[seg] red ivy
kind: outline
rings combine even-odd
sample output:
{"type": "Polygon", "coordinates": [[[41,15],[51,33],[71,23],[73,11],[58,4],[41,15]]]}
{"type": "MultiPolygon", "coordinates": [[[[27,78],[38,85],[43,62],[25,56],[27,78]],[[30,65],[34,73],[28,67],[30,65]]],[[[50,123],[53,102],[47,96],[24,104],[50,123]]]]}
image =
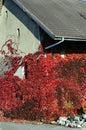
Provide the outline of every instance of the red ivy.
{"type": "Polygon", "coordinates": [[[12,118],[18,118],[30,120],[42,119],[45,120],[54,120],[58,118],[60,116],[65,116],[72,115],[77,113],[77,109],[79,109],[83,106],[84,107],[86,107],[86,91],[85,93],[86,85],[86,54],[69,54],[65,55],[65,59],[64,57],[63,59],[59,53],[53,54],[53,55],[49,53],[45,54],[41,51],[34,54],[29,54],[22,59],[22,57],[18,55],[17,50],[13,48],[13,44],[11,40],[10,40],[5,43],[1,50],[1,54],[11,62],[11,64],[12,68],[7,72],[5,72],[5,76],[0,78],[0,91],[1,89],[0,96],[0,109],[4,112],[4,116],[6,116],[12,118]],[[25,67],[25,78],[26,79],[22,80],[18,77],[14,76],[14,74],[20,65],[24,65],[25,67]],[[5,53],[4,48],[5,45],[8,48],[8,52],[5,53]]]}

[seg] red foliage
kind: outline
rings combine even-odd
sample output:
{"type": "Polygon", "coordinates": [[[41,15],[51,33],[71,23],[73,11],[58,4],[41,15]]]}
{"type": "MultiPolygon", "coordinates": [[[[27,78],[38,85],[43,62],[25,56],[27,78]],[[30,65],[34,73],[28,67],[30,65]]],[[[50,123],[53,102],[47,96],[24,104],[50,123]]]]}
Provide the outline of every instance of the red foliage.
{"type": "Polygon", "coordinates": [[[1,89],[0,96],[0,109],[4,111],[7,111],[17,107],[18,106],[22,105],[21,104],[21,97],[22,95],[20,85],[19,85],[21,80],[17,77],[7,76],[7,75],[1,78],[0,79],[0,91],[1,89]],[[17,79],[17,84],[16,82],[17,79]]]}
{"type": "Polygon", "coordinates": [[[49,53],[45,54],[41,51],[34,54],[29,54],[23,58],[23,61],[21,56],[17,55],[17,50],[13,48],[13,44],[12,41],[7,41],[9,42],[4,44],[8,47],[8,52],[3,51],[3,46],[1,52],[4,56],[10,60],[12,67],[9,71],[5,73],[5,76],[0,78],[0,87],[1,91],[0,96],[0,110],[4,111],[4,116],[15,118],[31,120],[41,119],[48,120],[54,120],[58,118],[58,116],[63,116],[72,115],[77,113],[77,109],[79,109],[82,107],[86,107],[86,91],[85,93],[86,85],[86,54],[69,54],[65,55],[65,58],[62,58],[59,53],[53,54],[53,55],[49,53]],[[24,65],[25,67],[25,79],[23,80],[19,79],[19,77],[14,76],[14,74],[20,65],[24,65]]]}

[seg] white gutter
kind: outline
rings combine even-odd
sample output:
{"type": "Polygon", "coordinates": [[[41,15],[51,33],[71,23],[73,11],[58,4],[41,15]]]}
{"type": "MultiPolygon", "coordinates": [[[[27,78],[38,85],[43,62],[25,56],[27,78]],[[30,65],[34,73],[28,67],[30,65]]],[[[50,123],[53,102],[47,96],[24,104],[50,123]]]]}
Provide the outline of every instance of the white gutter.
{"type": "Polygon", "coordinates": [[[58,45],[59,44],[63,42],[64,42],[64,37],[62,37],[62,40],[58,42],[47,47],[45,47],[46,50],[58,45]]]}

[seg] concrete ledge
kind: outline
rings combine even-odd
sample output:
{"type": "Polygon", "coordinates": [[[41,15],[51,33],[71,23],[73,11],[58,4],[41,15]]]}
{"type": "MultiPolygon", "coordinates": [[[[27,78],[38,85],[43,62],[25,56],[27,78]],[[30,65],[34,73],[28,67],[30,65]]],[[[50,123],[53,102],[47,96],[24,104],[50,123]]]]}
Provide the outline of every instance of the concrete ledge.
{"type": "Polygon", "coordinates": [[[11,123],[5,122],[7,123],[3,122],[0,122],[0,130],[86,130],[86,128],[68,128],[54,125],[44,124],[39,125],[31,124],[27,124],[15,123],[11,123]]]}

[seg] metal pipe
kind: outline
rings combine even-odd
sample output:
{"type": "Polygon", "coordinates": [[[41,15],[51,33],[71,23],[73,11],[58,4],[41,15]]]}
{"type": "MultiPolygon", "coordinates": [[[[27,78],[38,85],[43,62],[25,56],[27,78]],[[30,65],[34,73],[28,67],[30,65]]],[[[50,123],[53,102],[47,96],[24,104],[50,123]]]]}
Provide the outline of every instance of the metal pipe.
{"type": "Polygon", "coordinates": [[[58,42],[47,47],[45,47],[46,50],[51,48],[63,42],[64,42],[64,37],[62,37],[62,40],[58,42]]]}

